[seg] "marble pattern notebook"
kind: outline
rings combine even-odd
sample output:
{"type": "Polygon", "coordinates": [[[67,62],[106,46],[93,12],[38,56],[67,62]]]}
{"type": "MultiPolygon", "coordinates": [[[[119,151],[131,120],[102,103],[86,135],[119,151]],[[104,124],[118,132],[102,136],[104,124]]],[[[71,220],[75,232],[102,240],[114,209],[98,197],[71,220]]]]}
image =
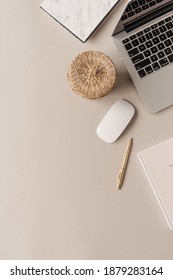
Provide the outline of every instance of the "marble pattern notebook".
{"type": "Polygon", "coordinates": [[[109,13],[119,0],[44,0],[40,6],[49,14],[66,28],[83,42],[85,42],[92,33],[106,16],[109,13]]]}

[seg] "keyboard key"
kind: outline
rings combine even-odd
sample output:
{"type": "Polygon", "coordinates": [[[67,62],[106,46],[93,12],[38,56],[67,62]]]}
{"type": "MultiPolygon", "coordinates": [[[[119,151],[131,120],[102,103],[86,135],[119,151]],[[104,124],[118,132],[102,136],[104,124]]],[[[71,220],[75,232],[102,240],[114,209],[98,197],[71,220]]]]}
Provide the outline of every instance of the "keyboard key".
{"type": "Polygon", "coordinates": [[[173,54],[172,54],[168,56],[168,59],[171,64],[173,61],[173,54]]]}
{"type": "Polygon", "coordinates": [[[131,58],[131,59],[134,64],[144,59],[144,55],[141,53],[137,55],[131,58]]]}
{"type": "Polygon", "coordinates": [[[151,32],[147,33],[146,36],[147,40],[149,40],[153,38],[153,36],[151,32]]]}
{"type": "Polygon", "coordinates": [[[144,52],[142,51],[146,50],[146,46],[143,44],[142,44],[138,47],[141,52],[144,52]]]}
{"type": "Polygon", "coordinates": [[[127,38],[122,41],[124,45],[125,44],[129,42],[129,38],[127,38]]]}
{"type": "Polygon", "coordinates": [[[146,33],[150,31],[152,29],[149,27],[145,29],[144,30],[145,34],[146,33]]]}
{"type": "Polygon", "coordinates": [[[165,38],[167,38],[165,34],[161,34],[159,37],[160,40],[163,41],[167,39],[165,38]]]}
{"type": "Polygon", "coordinates": [[[173,23],[172,22],[168,22],[166,25],[167,29],[171,29],[173,27],[173,23]]]}
{"type": "Polygon", "coordinates": [[[160,26],[164,24],[164,20],[163,20],[159,22],[158,23],[159,27],[160,26]]]}
{"type": "Polygon", "coordinates": [[[139,69],[138,73],[141,79],[142,78],[146,76],[146,73],[144,69],[140,70],[139,69]]]}
{"type": "Polygon", "coordinates": [[[125,47],[127,51],[131,49],[132,49],[132,47],[131,43],[127,43],[125,46],[125,47]]]}
{"type": "Polygon", "coordinates": [[[131,17],[136,14],[132,11],[128,13],[128,17],[131,17]]]}
{"type": "Polygon", "coordinates": [[[153,71],[152,67],[151,66],[147,66],[145,69],[145,70],[147,74],[151,74],[153,71]]]}
{"type": "Polygon", "coordinates": [[[159,27],[160,32],[163,33],[167,30],[165,26],[160,26],[162,27],[159,27]]]}
{"type": "Polygon", "coordinates": [[[154,55],[150,57],[151,61],[154,62],[158,60],[158,59],[157,55],[154,55]]]}
{"type": "Polygon", "coordinates": [[[136,1],[135,1],[131,3],[132,8],[134,9],[139,7],[139,3],[136,1]]]}
{"type": "Polygon", "coordinates": [[[158,52],[158,48],[155,46],[150,49],[153,55],[154,54],[158,52]]]}
{"type": "Polygon", "coordinates": [[[142,43],[146,42],[146,38],[143,36],[142,35],[139,39],[139,42],[142,43]]]}
{"type": "Polygon", "coordinates": [[[158,24],[153,24],[151,27],[151,29],[154,29],[158,27],[158,24]]]}
{"type": "Polygon", "coordinates": [[[152,32],[154,36],[156,36],[160,34],[160,31],[158,29],[154,29],[152,32]]]}
{"type": "Polygon", "coordinates": [[[136,10],[135,8],[135,13],[137,14],[141,12],[142,10],[139,6],[136,10]]]}
{"type": "Polygon", "coordinates": [[[150,8],[151,7],[155,5],[155,1],[153,1],[149,3],[150,8]]]}
{"type": "Polygon", "coordinates": [[[135,65],[136,70],[139,70],[149,65],[150,63],[150,59],[148,58],[146,59],[142,61],[141,61],[135,65]]]}
{"type": "Polygon", "coordinates": [[[138,37],[139,37],[143,35],[143,31],[141,31],[136,34],[138,37]]]}
{"type": "Polygon", "coordinates": [[[123,16],[121,18],[122,21],[126,20],[128,17],[126,14],[123,14],[123,16]]]}
{"type": "Polygon", "coordinates": [[[146,47],[149,48],[151,48],[153,45],[152,41],[147,41],[146,43],[146,47]]]}
{"type": "Polygon", "coordinates": [[[170,39],[168,39],[164,42],[166,47],[170,47],[168,46],[172,45],[172,43],[170,39]]]}
{"type": "Polygon", "coordinates": [[[171,17],[169,17],[165,19],[165,22],[170,22],[171,21],[171,17]]]}
{"type": "Polygon", "coordinates": [[[158,49],[161,50],[165,49],[164,48],[164,44],[163,43],[159,43],[158,45],[158,49]]]}
{"type": "Polygon", "coordinates": [[[169,60],[168,62],[167,58],[164,58],[159,61],[159,62],[161,66],[162,67],[167,66],[165,65],[169,64],[169,60]]]}
{"type": "Polygon", "coordinates": [[[151,54],[150,50],[148,50],[144,51],[145,58],[146,57],[152,56],[151,55],[151,54]]]}
{"type": "Polygon", "coordinates": [[[167,37],[169,38],[173,36],[173,34],[172,30],[168,30],[166,33],[167,37]]]}
{"type": "Polygon", "coordinates": [[[146,2],[146,0],[139,0],[139,3],[141,6],[145,4],[146,2]]]}
{"type": "Polygon", "coordinates": [[[172,53],[171,49],[169,47],[164,50],[164,51],[166,55],[168,55],[172,53]]]}
{"type": "Polygon", "coordinates": [[[135,33],[134,35],[130,36],[129,38],[130,40],[134,40],[136,37],[135,33]]]}
{"type": "Polygon", "coordinates": [[[146,4],[142,6],[142,9],[145,10],[149,8],[149,6],[150,5],[146,4]]]}
{"type": "Polygon", "coordinates": [[[160,41],[158,37],[154,38],[153,37],[152,43],[153,41],[154,45],[158,44],[160,41]]]}
{"type": "Polygon", "coordinates": [[[132,57],[138,54],[139,52],[138,48],[135,48],[131,49],[128,53],[130,57],[132,57]]]}
{"type": "Polygon", "coordinates": [[[136,39],[132,41],[132,45],[135,47],[139,45],[139,41],[136,39]]]}
{"type": "Polygon", "coordinates": [[[132,6],[129,4],[126,9],[125,12],[130,12],[132,10],[132,6]]]}
{"type": "Polygon", "coordinates": [[[157,54],[159,58],[160,59],[164,57],[165,57],[165,55],[163,51],[162,51],[157,54]]]}
{"type": "Polygon", "coordinates": [[[160,66],[158,62],[156,62],[152,64],[153,69],[155,70],[153,71],[158,71],[156,70],[160,69],[160,66]]]}

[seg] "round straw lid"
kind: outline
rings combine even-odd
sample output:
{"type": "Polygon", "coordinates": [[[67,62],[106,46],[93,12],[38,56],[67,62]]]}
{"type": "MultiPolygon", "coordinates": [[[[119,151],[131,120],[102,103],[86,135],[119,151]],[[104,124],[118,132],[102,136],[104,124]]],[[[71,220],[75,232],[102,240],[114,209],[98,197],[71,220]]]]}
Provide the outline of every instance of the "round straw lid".
{"type": "Polygon", "coordinates": [[[88,99],[92,99],[100,97],[106,94],[112,89],[115,84],[117,75],[116,74],[116,70],[114,65],[111,59],[100,51],[87,51],[82,53],[81,53],[75,58],[71,64],[67,75],[69,83],[74,92],[88,99]]]}

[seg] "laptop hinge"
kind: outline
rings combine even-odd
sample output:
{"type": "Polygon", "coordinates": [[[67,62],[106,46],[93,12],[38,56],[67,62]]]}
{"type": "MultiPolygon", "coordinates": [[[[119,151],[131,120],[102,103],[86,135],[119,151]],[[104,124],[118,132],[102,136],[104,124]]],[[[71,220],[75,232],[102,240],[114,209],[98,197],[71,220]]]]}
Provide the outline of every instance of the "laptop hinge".
{"type": "Polygon", "coordinates": [[[157,10],[154,11],[149,14],[146,15],[146,16],[139,18],[138,19],[138,20],[132,22],[125,26],[124,25],[125,30],[127,33],[153,20],[173,10],[173,2],[168,4],[166,4],[163,8],[163,6],[157,10]]]}

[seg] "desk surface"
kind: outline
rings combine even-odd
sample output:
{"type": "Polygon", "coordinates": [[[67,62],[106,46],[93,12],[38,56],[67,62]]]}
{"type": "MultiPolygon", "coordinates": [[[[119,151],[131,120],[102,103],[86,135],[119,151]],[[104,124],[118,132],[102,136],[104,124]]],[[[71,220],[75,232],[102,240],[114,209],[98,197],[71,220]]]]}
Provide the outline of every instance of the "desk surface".
{"type": "Polygon", "coordinates": [[[0,168],[1,172],[0,181],[0,228],[1,235],[0,248],[0,259],[173,259],[173,234],[168,227],[140,166],[136,154],[139,150],[166,139],[172,136],[173,106],[157,114],[153,115],[146,111],[114,46],[111,35],[116,23],[116,9],[113,9],[109,15],[86,43],[82,43],[40,8],[41,0],[11,0],[2,2],[0,11],[1,41],[0,49],[1,57],[0,110],[0,125],[1,129],[0,146],[0,168]],[[109,56],[115,64],[118,72],[118,82],[113,91],[104,97],[93,101],[85,99],[73,93],[68,84],[66,76],[69,65],[76,55],[84,50],[100,50],[109,56]],[[114,102],[121,98],[132,103],[136,110],[136,115],[132,124],[114,144],[106,144],[97,137],[96,129],[102,118],[114,102]],[[130,137],[134,137],[134,142],[122,191],[117,191],[117,174],[121,164],[125,148],[130,137]]]}

